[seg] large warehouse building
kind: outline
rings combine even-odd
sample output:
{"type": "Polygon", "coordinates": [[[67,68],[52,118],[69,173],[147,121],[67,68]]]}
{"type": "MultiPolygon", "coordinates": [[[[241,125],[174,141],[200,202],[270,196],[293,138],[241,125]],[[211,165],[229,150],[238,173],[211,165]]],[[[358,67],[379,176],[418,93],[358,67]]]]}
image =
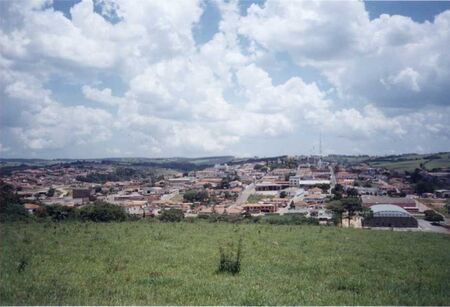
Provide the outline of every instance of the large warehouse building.
{"type": "Polygon", "coordinates": [[[415,199],[406,197],[398,197],[378,196],[368,195],[364,195],[362,196],[361,197],[362,203],[364,207],[372,207],[373,205],[386,204],[390,204],[398,206],[404,209],[409,212],[418,212],[418,207],[417,207],[415,199]]]}
{"type": "Polygon", "coordinates": [[[370,207],[372,214],[363,219],[362,224],[363,227],[390,227],[413,228],[418,228],[418,223],[415,217],[414,217],[408,212],[404,209],[399,206],[390,204],[380,204],[378,205],[374,205],[370,207]]]}

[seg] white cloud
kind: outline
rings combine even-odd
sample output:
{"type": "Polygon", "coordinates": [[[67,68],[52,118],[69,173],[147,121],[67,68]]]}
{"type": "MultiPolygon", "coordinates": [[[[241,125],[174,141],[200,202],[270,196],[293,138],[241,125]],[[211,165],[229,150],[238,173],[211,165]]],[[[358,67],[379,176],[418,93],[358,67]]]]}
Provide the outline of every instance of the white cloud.
{"type": "Polygon", "coordinates": [[[387,80],[385,82],[382,78],[381,81],[388,89],[389,87],[398,85],[399,86],[403,86],[415,92],[420,92],[420,87],[418,83],[419,78],[420,76],[418,72],[413,69],[409,67],[408,67],[397,73],[399,74],[389,76],[387,80]]]}
{"type": "Polygon", "coordinates": [[[408,17],[383,15],[371,21],[361,1],[350,2],[302,1],[283,2],[268,0],[263,6],[253,5],[248,9],[247,16],[241,18],[240,32],[272,52],[288,52],[299,66],[309,65],[316,67],[337,89],[343,98],[360,100],[385,107],[390,106],[398,106],[414,108],[424,104],[446,104],[447,89],[450,82],[450,60],[448,54],[450,11],[443,12],[435,18],[434,22],[417,23],[408,17]]]}
{"type": "MultiPolygon", "coordinates": [[[[8,114],[2,130],[6,131],[27,150],[51,153],[54,149],[75,148],[91,143],[98,153],[132,155],[165,155],[233,153],[233,149],[248,144],[243,152],[251,152],[256,139],[269,142],[288,136],[310,140],[315,132],[323,129],[329,136],[340,136],[347,140],[358,139],[360,149],[373,140],[405,141],[428,140],[432,136],[448,139],[448,92],[450,60],[446,52],[449,39],[450,12],[442,13],[432,22],[418,23],[406,17],[385,15],[370,21],[363,2],[266,1],[262,6],[252,5],[245,16],[241,15],[237,1],[214,2],[222,16],[217,33],[206,43],[196,46],[191,29],[199,22],[203,4],[198,1],[166,1],[85,0],[72,6],[69,19],[45,2],[21,5],[9,2],[0,29],[0,86],[1,104],[8,114]],[[314,67],[322,77],[313,83],[290,72],[277,79],[262,63],[269,57],[276,59],[278,54],[288,54],[299,67],[314,67]],[[81,89],[82,96],[64,99],[56,79],[69,88],[81,89]],[[426,112],[417,107],[426,105],[433,108],[426,112]],[[327,78],[332,87],[324,86],[323,78],[327,78]],[[124,88],[115,90],[116,83],[122,83],[124,88]],[[399,114],[398,106],[406,110],[399,114]]],[[[12,148],[11,152],[21,152],[4,141],[1,148],[12,148]]],[[[285,143],[287,149],[298,145],[285,143]]],[[[268,152],[275,149],[265,146],[268,152]]]]}
{"type": "Polygon", "coordinates": [[[127,102],[121,97],[119,97],[112,95],[112,90],[109,88],[105,88],[101,90],[85,85],[82,87],[82,91],[85,97],[93,101],[95,101],[106,104],[106,105],[115,106],[119,105],[127,102]]]}
{"type": "Polygon", "coordinates": [[[5,146],[4,145],[0,143],[0,153],[2,153],[10,151],[10,148],[5,146]]]}

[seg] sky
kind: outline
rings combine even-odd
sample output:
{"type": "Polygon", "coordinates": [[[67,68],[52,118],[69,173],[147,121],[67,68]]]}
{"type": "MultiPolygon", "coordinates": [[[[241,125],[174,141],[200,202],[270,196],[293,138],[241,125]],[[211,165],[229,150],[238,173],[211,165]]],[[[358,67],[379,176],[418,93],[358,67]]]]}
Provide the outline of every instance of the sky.
{"type": "Polygon", "coordinates": [[[381,155],[417,152],[424,153],[450,151],[450,2],[394,2],[273,0],[259,1],[161,1],[95,0],[69,1],[29,0],[0,1],[0,158],[72,158],[206,156],[220,155],[257,156],[320,154],[319,138],[322,138],[322,154],[362,154],[381,155]]]}

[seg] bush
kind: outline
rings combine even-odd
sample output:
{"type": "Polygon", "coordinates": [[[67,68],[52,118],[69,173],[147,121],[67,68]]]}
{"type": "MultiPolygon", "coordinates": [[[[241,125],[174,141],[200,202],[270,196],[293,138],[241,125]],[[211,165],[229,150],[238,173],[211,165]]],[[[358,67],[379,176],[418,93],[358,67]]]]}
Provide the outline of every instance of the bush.
{"type": "Polygon", "coordinates": [[[35,216],[39,218],[46,218],[48,217],[55,221],[69,220],[73,220],[78,219],[79,215],[78,209],[71,207],[64,206],[60,205],[50,205],[48,206],[43,206],[39,208],[35,211],[35,216]]]}
{"type": "Polygon", "coordinates": [[[176,209],[170,208],[172,209],[165,210],[164,209],[159,217],[160,220],[164,222],[181,222],[184,218],[184,214],[181,209],[176,209]]]}
{"type": "Polygon", "coordinates": [[[183,196],[184,200],[190,202],[206,202],[209,198],[209,193],[205,190],[189,190],[185,192],[183,196]]]}
{"type": "Polygon", "coordinates": [[[425,220],[433,222],[439,222],[444,220],[444,219],[441,215],[437,213],[433,210],[425,210],[424,212],[425,216],[425,220]]]}
{"type": "Polygon", "coordinates": [[[317,225],[319,224],[318,220],[313,218],[308,218],[301,214],[286,214],[282,216],[271,215],[271,216],[265,215],[267,216],[262,217],[261,222],[264,223],[279,225],[303,225],[301,224],[317,225]]]}
{"type": "Polygon", "coordinates": [[[217,272],[220,273],[230,273],[234,275],[239,273],[241,266],[242,244],[242,238],[240,238],[237,247],[236,252],[233,252],[234,248],[232,244],[226,249],[221,246],[219,249],[220,258],[219,259],[218,269],[217,272]]]}
{"type": "Polygon", "coordinates": [[[96,203],[82,207],[79,211],[79,215],[81,220],[85,221],[102,222],[119,221],[123,221],[127,219],[127,215],[123,208],[116,205],[103,202],[96,202],[96,203]]]}
{"type": "Polygon", "coordinates": [[[447,211],[448,214],[450,214],[450,200],[447,200],[445,206],[444,207],[447,211]]]}
{"type": "Polygon", "coordinates": [[[29,218],[29,216],[26,210],[20,203],[20,199],[14,191],[14,187],[11,185],[6,183],[0,182],[0,221],[4,222],[5,221],[14,221],[25,220],[29,218]]]}
{"type": "Polygon", "coordinates": [[[0,220],[1,222],[10,221],[24,221],[29,219],[30,217],[28,213],[24,207],[20,204],[16,203],[6,202],[7,203],[2,203],[0,207],[0,220]]]}

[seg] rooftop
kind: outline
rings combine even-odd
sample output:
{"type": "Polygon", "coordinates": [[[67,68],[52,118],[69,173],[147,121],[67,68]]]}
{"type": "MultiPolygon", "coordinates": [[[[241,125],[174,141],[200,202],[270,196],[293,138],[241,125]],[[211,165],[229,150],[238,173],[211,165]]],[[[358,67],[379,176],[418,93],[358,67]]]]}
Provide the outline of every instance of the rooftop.
{"type": "Polygon", "coordinates": [[[386,216],[394,217],[392,216],[399,217],[410,217],[411,215],[404,209],[396,205],[390,204],[377,204],[379,205],[374,205],[370,207],[370,208],[374,214],[374,216],[381,217],[383,216],[388,217],[386,216]]]}

